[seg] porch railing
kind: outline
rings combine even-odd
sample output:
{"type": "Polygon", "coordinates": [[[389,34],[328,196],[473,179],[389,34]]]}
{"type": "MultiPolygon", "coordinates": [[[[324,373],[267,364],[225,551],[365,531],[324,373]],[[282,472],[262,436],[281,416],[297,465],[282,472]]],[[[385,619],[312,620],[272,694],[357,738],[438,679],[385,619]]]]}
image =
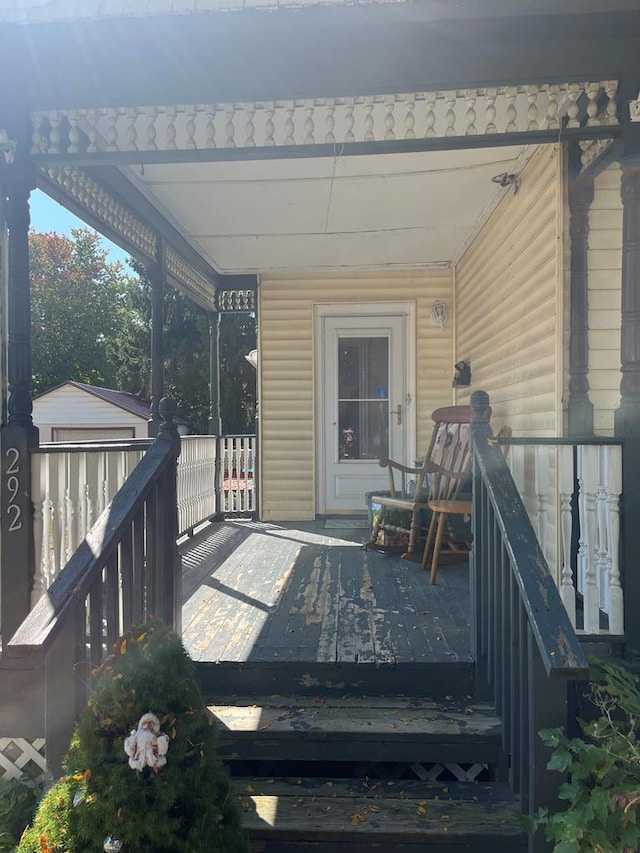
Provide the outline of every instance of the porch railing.
{"type": "Polygon", "coordinates": [[[253,514],[256,509],[256,498],[254,477],[255,473],[256,453],[256,437],[252,435],[223,435],[220,440],[221,499],[222,505],[222,511],[225,516],[244,516],[253,514]]]}
{"type": "MultiPolygon", "coordinates": [[[[510,782],[520,797],[522,811],[531,815],[539,806],[550,805],[557,796],[556,780],[545,770],[550,754],[537,735],[542,728],[567,725],[567,688],[570,681],[587,677],[586,660],[502,452],[492,436],[487,422],[474,428],[473,509],[474,546],[471,557],[472,617],[472,638],[478,694],[494,701],[503,722],[503,750],[510,760],[510,782]]],[[[532,849],[546,849],[537,835],[532,841],[532,849]]]]}
{"type": "MultiPolygon", "coordinates": [[[[43,444],[32,455],[32,498],[34,506],[35,572],[31,598],[33,606],[53,582],[101,513],[117,493],[152,443],[151,438],[126,441],[116,441],[43,444]]],[[[178,532],[179,537],[221,513],[237,516],[248,515],[255,511],[254,473],[255,463],[255,436],[221,436],[197,435],[182,438],[177,470],[178,532]]]]}
{"type": "Polygon", "coordinates": [[[191,531],[200,524],[215,517],[218,512],[216,482],[216,458],[218,437],[210,435],[195,435],[181,438],[181,453],[178,461],[177,484],[178,506],[178,535],[191,531]]]}
{"type": "Polygon", "coordinates": [[[181,440],[171,422],[175,407],[163,400],[161,404],[162,425],[158,436],[109,505],[104,509],[65,566],[3,649],[2,668],[9,669],[44,671],[44,730],[48,766],[57,772],[74,720],[86,703],[91,670],[100,664],[119,636],[138,620],[155,614],[179,631],[181,606],[180,589],[181,575],[177,550],[176,465],[181,440]]]}
{"type": "Polygon", "coordinates": [[[620,500],[622,488],[622,448],[620,440],[605,438],[574,439],[569,438],[508,438],[500,442],[509,445],[508,463],[514,480],[560,591],[561,597],[573,626],[580,634],[622,636],[624,632],[624,600],[619,564],[620,536],[620,500]]]}
{"type": "Polygon", "coordinates": [[[32,594],[32,606],[36,603],[44,590],[49,587],[98,518],[111,501],[152,443],[151,438],[125,441],[105,441],[98,443],[54,443],[41,445],[32,453],[32,477],[31,490],[34,512],[35,573],[32,594]]]}

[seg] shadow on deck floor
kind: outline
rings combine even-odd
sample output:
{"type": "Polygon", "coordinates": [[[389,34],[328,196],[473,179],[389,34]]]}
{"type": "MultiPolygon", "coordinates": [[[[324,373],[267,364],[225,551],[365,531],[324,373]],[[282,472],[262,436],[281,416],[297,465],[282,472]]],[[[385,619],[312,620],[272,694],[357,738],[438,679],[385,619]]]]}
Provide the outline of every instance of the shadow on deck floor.
{"type": "Polygon", "coordinates": [[[182,544],[183,578],[183,639],[187,650],[195,661],[360,663],[364,664],[470,662],[468,564],[442,566],[435,587],[429,584],[428,575],[416,564],[360,548],[369,533],[365,529],[334,528],[320,520],[315,522],[279,524],[244,521],[228,521],[214,524],[182,544]]]}

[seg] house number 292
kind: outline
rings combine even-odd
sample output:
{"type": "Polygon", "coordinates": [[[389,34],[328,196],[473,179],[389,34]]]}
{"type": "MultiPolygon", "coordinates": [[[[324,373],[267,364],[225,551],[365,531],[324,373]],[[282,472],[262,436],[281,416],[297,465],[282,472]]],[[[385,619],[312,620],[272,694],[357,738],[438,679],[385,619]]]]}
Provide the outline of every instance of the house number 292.
{"type": "Polygon", "coordinates": [[[9,502],[7,508],[7,513],[10,519],[8,530],[10,532],[16,531],[22,528],[21,509],[19,505],[15,502],[20,490],[20,483],[19,479],[20,467],[19,463],[20,459],[20,453],[18,449],[14,448],[8,448],[6,452],[6,457],[10,460],[6,472],[7,477],[6,482],[6,487],[9,494],[9,502]]]}

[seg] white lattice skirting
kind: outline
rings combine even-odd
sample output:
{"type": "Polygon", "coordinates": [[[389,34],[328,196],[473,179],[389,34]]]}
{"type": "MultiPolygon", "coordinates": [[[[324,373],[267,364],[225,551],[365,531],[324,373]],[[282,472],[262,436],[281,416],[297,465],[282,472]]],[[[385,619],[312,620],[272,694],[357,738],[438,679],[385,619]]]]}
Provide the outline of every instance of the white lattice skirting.
{"type": "Polygon", "coordinates": [[[28,775],[33,778],[42,775],[45,771],[45,759],[44,755],[45,739],[41,737],[31,741],[21,738],[0,738],[0,780],[6,781],[12,779],[17,779],[24,775],[28,775]]]}

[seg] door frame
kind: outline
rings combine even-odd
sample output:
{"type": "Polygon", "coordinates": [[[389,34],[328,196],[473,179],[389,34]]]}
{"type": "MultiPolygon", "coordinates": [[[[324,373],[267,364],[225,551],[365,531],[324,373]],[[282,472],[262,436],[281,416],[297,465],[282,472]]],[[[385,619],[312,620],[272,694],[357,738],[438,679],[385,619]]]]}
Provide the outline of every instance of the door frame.
{"type": "Polygon", "coordinates": [[[406,428],[405,459],[399,460],[405,464],[413,463],[415,453],[416,431],[416,365],[415,361],[416,351],[415,331],[416,327],[416,301],[402,302],[352,302],[320,304],[314,304],[314,395],[315,413],[314,422],[315,464],[314,470],[316,514],[323,515],[326,511],[326,499],[324,483],[323,468],[327,450],[324,428],[323,395],[325,381],[324,370],[324,342],[322,332],[323,319],[327,317],[401,317],[404,323],[405,361],[405,382],[406,392],[404,406],[406,428]]]}

